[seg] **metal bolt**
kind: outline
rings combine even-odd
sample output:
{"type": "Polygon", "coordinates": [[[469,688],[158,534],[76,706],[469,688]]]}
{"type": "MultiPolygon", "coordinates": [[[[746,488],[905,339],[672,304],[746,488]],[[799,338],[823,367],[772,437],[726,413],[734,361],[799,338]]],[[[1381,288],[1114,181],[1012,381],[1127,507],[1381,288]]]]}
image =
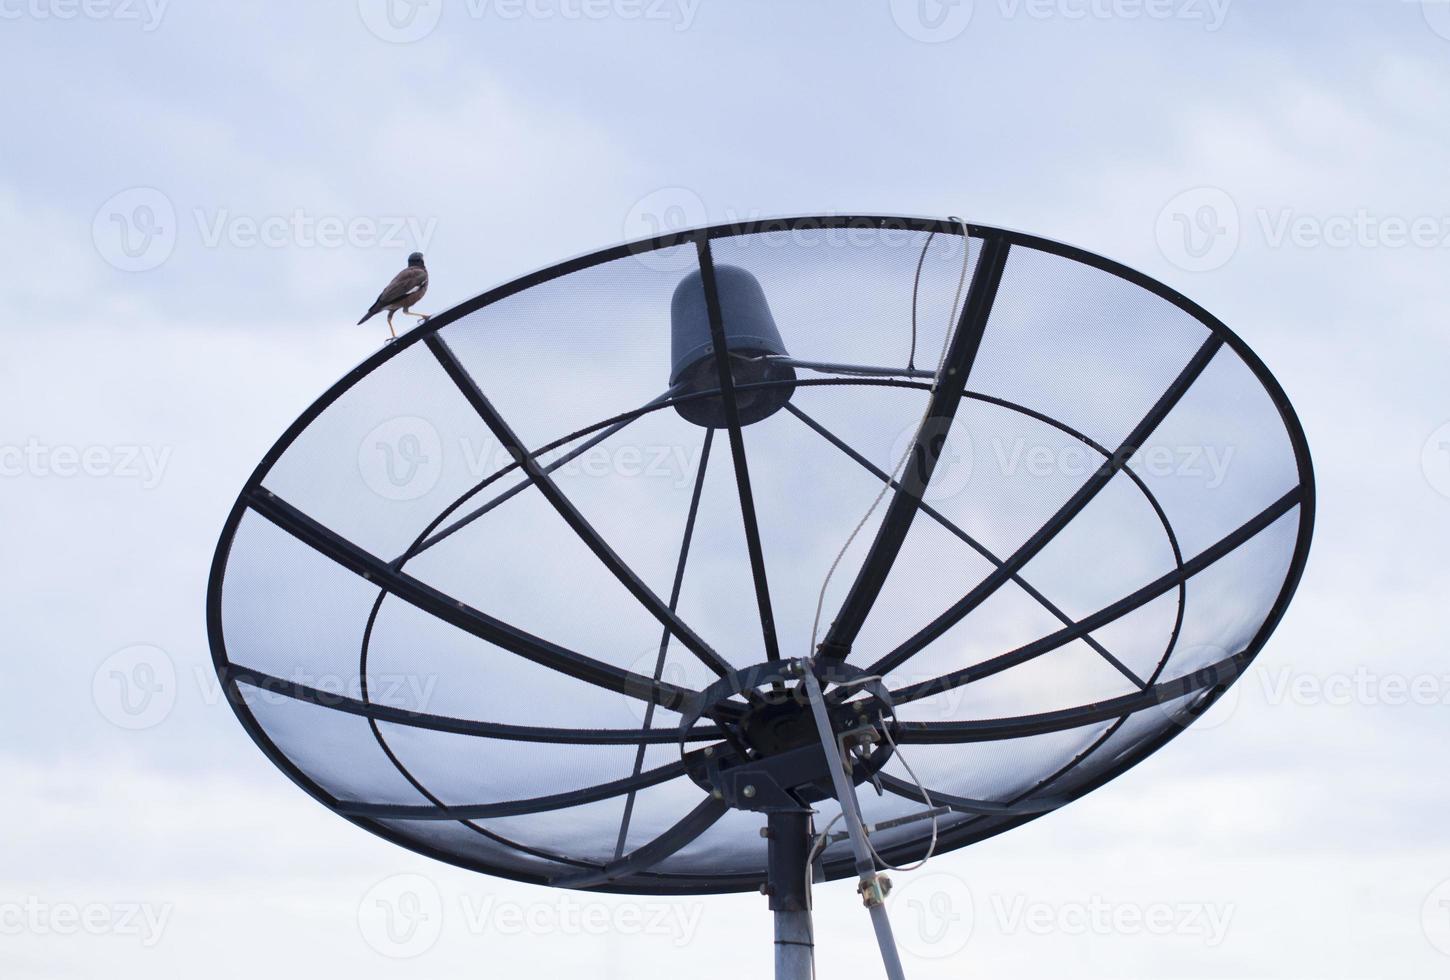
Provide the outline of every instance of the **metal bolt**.
{"type": "Polygon", "coordinates": [[[714,752],[714,746],[707,746],[704,750],[704,756],[708,758],[713,756],[714,752]]]}
{"type": "Polygon", "coordinates": [[[756,788],[752,784],[747,784],[742,791],[743,796],[748,799],[753,798],[756,794],[756,788]]]}

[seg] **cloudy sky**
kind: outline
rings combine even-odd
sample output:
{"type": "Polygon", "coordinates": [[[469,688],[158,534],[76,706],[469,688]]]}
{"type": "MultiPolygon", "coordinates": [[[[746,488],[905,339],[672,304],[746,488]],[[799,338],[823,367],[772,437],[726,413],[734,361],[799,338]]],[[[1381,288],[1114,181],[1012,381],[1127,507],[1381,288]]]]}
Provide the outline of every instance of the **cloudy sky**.
{"type": "MultiPolygon", "coordinates": [[[[483,878],[417,856],[351,827],[310,800],[267,763],[218,697],[202,608],[211,553],[226,512],[254,464],[301,409],[382,341],[383,326],[352,323],[413,248],[428,252],[435,310],[568,256],[678,226],[798,213],[954,214],[1081,245],[1167,281],[1224,319],[1264,357],[1296,404],[1314,452],[1320,492],[1315,550],[1297,599],[1262,657],[1226,700],[1168,749],[1073,807],[901,877],[897,914],[909,975],[1304,978],[1439,977],[1450,963],[1450,863],[1442,753],[1450,726],[1444,545],[1450,525],[1450,404],[1444,396],[1450,245],[1450,3],[1394,0],[991,0],[785,3],[754,0],[372,0],[214,5],[178,0],[0,0],[0,76],[7,92],[0,160],[0,248],[8,310],[0,390],[0,479],[7,623],[0,737],[0,974],[14,978],[339,972],[365,977],[473,976],[534,970],[622,978],[763,975],[770,957],[768,916],[758,895],[669,902],[585,897],[483,878]],[[404,939],[387,917],[416,912],[404,939]]],[[[821,976],[876,967],[850,883],[820,889],[821,976]]]]}

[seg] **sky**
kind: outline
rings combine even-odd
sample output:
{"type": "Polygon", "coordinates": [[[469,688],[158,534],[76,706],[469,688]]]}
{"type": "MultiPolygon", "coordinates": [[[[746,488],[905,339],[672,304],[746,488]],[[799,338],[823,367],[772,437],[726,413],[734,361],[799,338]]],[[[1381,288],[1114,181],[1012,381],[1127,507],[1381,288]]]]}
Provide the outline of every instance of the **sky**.
{"type": "MultiPolygon", "coordinates": [[[[1450,961],[1450,849],[1440,751],[1450,728],[1444,543],[1450,524],[1450,407],[1444,395],[1450,155],[1450,3],[1395,0],[1013,0],[772,3],[756,0],[340,0],[319,4],[204,5],[183,0],[1,0],[0,260],[8,303],[0,387],[5,682],[0,688],[0,974],[20,978],[346,971],[357,977],[466,976],[531,969],[622,978],[765,973],[771,923],[759,895],[677,900],[594,897],[482,877],[428,860],[353,828],[306,797],[258,752],[221,699],[206,643],[205,586],[220,525],[255,463],[306,405],[383,341],[384,326],[353,322],[413,249],[429,254],[431,313],[567,257],[672,228],[782,214],[951,214],[1079,245],[1160,278],[1225,320],[1264,358],[1295,404],[1313,450],[1320,498],[1314,550],[1297,597],[1262,656],[1229,695],[1167,749],[1068,809],[900,876],[894,913],[909,975],[1302,978],[1440,977],[1450,961]]],[[[858,900],[844,881],[817,890],[820,975],[876,969],[858,900]]]]}

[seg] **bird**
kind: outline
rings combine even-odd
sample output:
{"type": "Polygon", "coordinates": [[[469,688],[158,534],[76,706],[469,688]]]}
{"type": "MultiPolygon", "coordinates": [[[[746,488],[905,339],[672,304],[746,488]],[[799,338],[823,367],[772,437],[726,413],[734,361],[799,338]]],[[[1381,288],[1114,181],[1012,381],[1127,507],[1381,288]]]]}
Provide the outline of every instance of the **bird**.
{"type": "Polygon", "coordinates": [[[387,319],[392,339],[396,339],[397,335],[392,323],[393,315],[400,310],[406,314],[418,317],[420,322],[428,320],[430,315],[415,313],[410,308],[425,296],[428,288],[429,280],[422,252],[414,252],[409,256],[407,267],[397,274],[383,290],[364,316],[358,322],[359,326],[384,309],[388,311],[387,319]]]}

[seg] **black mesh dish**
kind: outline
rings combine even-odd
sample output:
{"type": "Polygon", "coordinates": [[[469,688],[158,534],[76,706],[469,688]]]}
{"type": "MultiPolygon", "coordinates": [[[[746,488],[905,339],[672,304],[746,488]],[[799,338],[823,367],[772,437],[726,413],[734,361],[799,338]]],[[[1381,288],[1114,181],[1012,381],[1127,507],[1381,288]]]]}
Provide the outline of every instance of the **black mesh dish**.
{"type": "MultiPolygon", "coordinates": [[[[976,842],[1063,805],[1121,773],[1182,731],[1242,672],[1276,626],[1301,576],[1313,524],[1314,486],[1305,437],[1281,389],[1255,355],[1219,321],[1171,289],[1095,255],[1022,234],[934,219],[836,217],[789,219],[679,233],[574,260],[493,290],[439,315],[368,358],[317,401],[269,452],[240,495],[222,534],[210,580],[208,623],[215,663],[231,707],[268,757],[317,800],[375,834],[454,865],[524,881],[629,893],[704,893],[754,889],[766,879],[763,814],[720,806],[690,773],[748,703],[736,696],[699,721],[702,691],[747,667],[814,655],[882,678],[896,710],[889,729],[900,747],[859,795],[868,824],[911,815],[924,808],[903,756],[940,806],[940,851],[976,842]],[[720,333],[675,336],[707,321],[720,333]],[[849,547],[841,547],[886,487],[849,547]]],[[[931,824],[916,820],[877,836],[882,857],[900,863],[924,854],[931,824]]],[[[848,849],[838,842],[823,852],[826,877],[853,875],[848,849]]],[[[823,800],[818,825],[839,810],[823,800]]]]}

